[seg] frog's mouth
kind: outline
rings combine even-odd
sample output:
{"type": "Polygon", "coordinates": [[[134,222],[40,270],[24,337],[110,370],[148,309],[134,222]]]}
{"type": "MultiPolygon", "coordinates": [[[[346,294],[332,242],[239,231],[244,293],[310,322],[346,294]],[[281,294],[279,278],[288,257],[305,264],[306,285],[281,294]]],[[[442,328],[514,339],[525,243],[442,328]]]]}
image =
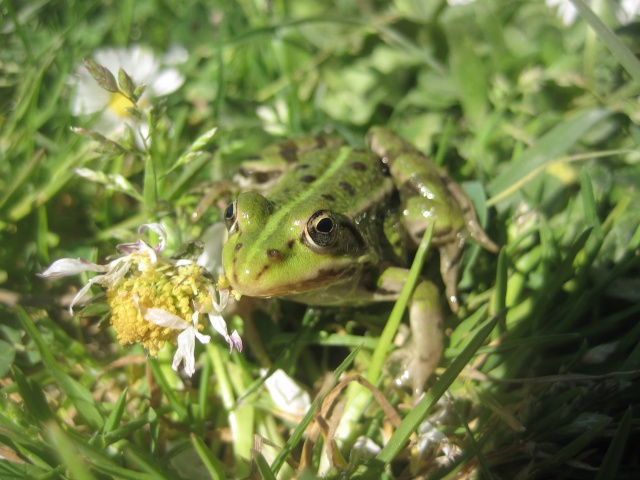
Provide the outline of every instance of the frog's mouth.
{"type": "Polygon", "coordinates": [[[233,270],[226,276],[234,290],[242,295],[264,298],[278,296],[287,296],[305,293],[346,282],[355,276],[361,268],[350,260],[338,263],[334,262],[329,266],[322,268],[310,269],[293,276],[290,271],[283,272],[274,265],[266,264],[253,271],[247,269],[243,271],[233,270]]]}

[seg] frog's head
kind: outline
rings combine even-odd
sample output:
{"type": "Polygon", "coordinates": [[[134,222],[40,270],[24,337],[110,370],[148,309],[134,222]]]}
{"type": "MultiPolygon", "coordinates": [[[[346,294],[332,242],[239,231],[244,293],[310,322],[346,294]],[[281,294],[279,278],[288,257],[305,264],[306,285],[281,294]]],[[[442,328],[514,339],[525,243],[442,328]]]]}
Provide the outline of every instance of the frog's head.
{"type": "Polygon", "coordinates": [[[315,205],[289,205],[285,208],[277,208],[274,203],[256,192],[241,193],[236,201],[228,206],[224,214],[229,236],[223,250],[223,269],[232,287],[240,294],[258,297],[283,296],[306,292],[348,281],[360,272],[367,259],[367,245],[349,218],[315,205]]]}

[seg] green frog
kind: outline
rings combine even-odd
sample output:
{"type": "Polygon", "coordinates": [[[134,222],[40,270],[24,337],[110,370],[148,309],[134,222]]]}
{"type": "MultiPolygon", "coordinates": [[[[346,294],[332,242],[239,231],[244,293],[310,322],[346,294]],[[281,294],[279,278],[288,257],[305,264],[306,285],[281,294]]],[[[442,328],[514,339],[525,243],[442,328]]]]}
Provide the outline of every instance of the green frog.
{"type": "MultiPolygon", "coordinates": [[[[313,137],[288,141],[264,150],[259,158],[244,163],[235,179],[243,191],[223,212],[229,235],[223,249],[223,269],[230,284],[237,293],[253,297],[279,297],[316,306],[357,306],[396,300],[406,278],[413,254],[430,224],[435,221],[432,245],[439,249],[441,273],[451,311],[458,311],[457,276],[464,243],[471,238],[493,253],[498,249],[481,228],[471,201],[451,177],[401,137],[384,127],[373,127],[367,134],[367,149],[356,149],[335,138],[313,137]]],[[[412,293],[408,306],[412,340],[399,351],[406,378],[416,393],[422,392],[426,381],[437,365],[443,349],[442,313],[437,286],[423,277],[412,293]]]]}

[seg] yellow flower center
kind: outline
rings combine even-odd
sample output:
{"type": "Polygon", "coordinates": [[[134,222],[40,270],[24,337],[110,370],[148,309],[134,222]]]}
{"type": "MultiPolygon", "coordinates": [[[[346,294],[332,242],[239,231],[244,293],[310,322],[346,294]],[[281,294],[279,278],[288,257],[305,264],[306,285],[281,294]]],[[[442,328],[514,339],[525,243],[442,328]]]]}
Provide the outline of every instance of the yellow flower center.
{"type": "MultiPolygon", "coordinates": [[[[176,267],[160,260],[153,266],[147,254],[133,254],[132,259],[137,267],[132,267],[127,276],[107,291],[107,301],[111,308],[111,322],[116,332],[120,344],[124,346],[128,344],[141,343],[151,356],[156,356],[167,340],[175,344],[180,330],[160,326],[144,318],[145,311],[150,308],[161,309],[184,319],[191,326],[191,316],[196,310],[205,313],[211,310],[212,303],[208,288],[213,285],[211,280],[202,275],[203,270],[195,264],[176,267]]],[[[197,329],[202,330],[204,325],[199,324],[197,329]]]]}
{"type": "Polygon", "coordinates": [[[130,100],[120,93],[111,93],[111,97],[108,103],[108,109],[110,110],[118,116],[122,118],[130,116],[126,109],[136,106],[130,100]]]}

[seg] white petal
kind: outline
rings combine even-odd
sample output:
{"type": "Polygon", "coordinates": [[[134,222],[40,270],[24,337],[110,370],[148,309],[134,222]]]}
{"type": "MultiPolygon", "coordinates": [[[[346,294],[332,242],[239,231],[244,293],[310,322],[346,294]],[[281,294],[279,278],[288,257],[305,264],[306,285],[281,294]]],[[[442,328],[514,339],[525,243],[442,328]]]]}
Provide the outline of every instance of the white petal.
{"type": "Polygon", "coordinates": [[[210,336],[202,334],[196,330],[194,329],[195,336],[202,344],[206,344],[210,342],[211,338],[210,336]]]}
{"type": "Polygon", "coordinates": [[[200,266],[204,268],[209,272],[215,275],[223,274],[222,265],[222,250],[227,234],[227,230],[224,222],[217,222],[206,229],[199,239],[204,243],[203,253],[198,258],[196,263],[200,266]]]}
{"type": "Polygon", "coordinates": [[[157,74],[160,66],[159,61],[155,56],[152,50],[148,46],[134,45],[129,49],[127,57],[122,59],[123,61],[123,66],[137,82],[147,84],[151,82],[157,74]]]}
{"type": "Polygon", "coordinates": [[[143,241],[139,239],[134,243],[120,244],[116,246],[117,249],[124,253],[130,254],[135,253],[147,253],[150,259],[151,264],[155,264],[157,260],[156,250],[148,245],[143,241]]]}
{"type": "Polygon", "coordinates": [[[195,360],[194,356],[195,346],[195,331],[193,328],[189,328],[178,335],[177,341],[178,343],[178,347],[174,356],[172,367],[176,372],[180,364],[184,359],[184,370],[187,375],[192,376],[195,371],[195,360]]]}
{"type": "Polygon", "coordinates": [[[219,303],[216,299],[216,295],[212,287],[209,291],[212,299],[212,304],[215,310],[220,313],[226,308],[230,295],[229,289],[218,289],[219,295],[219,303]]]}
{"type": "Polygon", "coordinates": [[[242,340],[240,336],[237,331],[238,330],[235,330],[231,333],[230,338],[230,354],[235,346],[238,352],[242,352],[243,348],[242,340]]]}
{"type": "Polygon", "coordinates": [[[299,387],[297,383],[282,370],[278,369],[270,376],[265,381],[265,386],[269,392],[276,406],[282,410],[300,415],[305,414],[311,403],[308,393],[299,387]]]}
{"type": "Polygon", "coordinates": [[[93,55],[94,58],[97,63],[106,68],[115,76],[117,77],[118,70],[122,62],[121,56],[125,49],[120,48],[116,49],[116,48],[107,47],[96,50],[93,55]]]}
{"type": "Polygon", "coordinates": [[[99,272],[105,272],[108,270],[108,266],[98,265],[80,258],[76,259],[64,258],[54,262],[48,269],[38,275],[38,276],[48,278],[75,275],[86,271],[99,272]]]}
{"type": "Polygon", "coordinates": [[[158,244],[153,247],[155,251],[159,253],[163,251],[165,247],[167,236],[166,230],[162,224],[158,223],[150,223],[141,225],[138,230],[138,234],[144,233],[147,229],[151,230],[159,236],[160,240],[158,244]]]}
{"type": "Polygon", "coordinates": [[[101,111],[107,107],[111,97],[110,93],[100,87],[97,83],[84,67],[80,67],[75,75],[70,80],[75,87],[73,90],[73,97],[70,110],[72,115],[76,116],[92,114],[101,111]]]}
{"type": "Polygon", "coordinates": [[[637,15],[640,10],[640,0],[622,0],[620,3],[619,9],[616,11],[617,17],[621,24],[627,24],[631,22],[637,15]]]}
{"type": "Polygon", "coordinates": [[[124,131],[124,124],[121,117],[112,110],[107,108],[103,110],[96,120],[92,125],[92,129],[106,136],[119,137],[124,131]]]}
{"type": "Polygon", "coordinates": [[[221,315],[208,314],[211,323],[216,332],[225,338],[225,339],[229,345],[229,352],[232,353],[234,347],[239,351],[242,351],[242,341],[238,333],[234,330],[231,336],[229,336],[226,323],[221,315]]]}
{"type": "Polygon", "coordinates": [[[162,60],[165,65],[173,66],[182,64],[186,62],[188,58],[188,52],[185,48],[180,45],[176,44],[172,44],[167,52],[163,56],[162,60]]]}
{"type": "Polygon", "coordinates": [[[131,266],[130,256],[128,255],[112,261],[109,265],[109,272],[104,275],[104,280],[100,283],[109,288],[118,283],[126,274],[129,270],[131,266]]]}
{"type": "Polygon", "coordinates": [[[88,283],[82,287],[74,297],[71,302],[69,306],[69,313],[73,316],[73,308],[76,302],[86,294],[94,283],[100,283],[103,279],[104,275],[99,275],[94,277],[87,282],[88,283]]]}
{"type": "Polygon", "coordinates": [[[168,95],[176,91],[183,85],[185,78],[178,70],[170,68],[162,71],[152,82],[149,87],[154,96],[159,97],[168,95]]]}
{"type": "Polygon", "coordinates": [[[221,315],[207,314],[214,330],[226,339],[229,337],[226,323],[221,315]]]}
{"type": "Polygon", "coordinates": [[[161,327],[170,328],[176,330],[184,330],[188,328],[192,328],[190,324],[183,318],[162,309],[156,308],[147,308],[144,313],[143,318],[161,327]]]}

